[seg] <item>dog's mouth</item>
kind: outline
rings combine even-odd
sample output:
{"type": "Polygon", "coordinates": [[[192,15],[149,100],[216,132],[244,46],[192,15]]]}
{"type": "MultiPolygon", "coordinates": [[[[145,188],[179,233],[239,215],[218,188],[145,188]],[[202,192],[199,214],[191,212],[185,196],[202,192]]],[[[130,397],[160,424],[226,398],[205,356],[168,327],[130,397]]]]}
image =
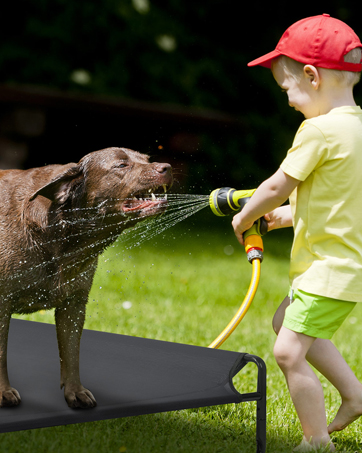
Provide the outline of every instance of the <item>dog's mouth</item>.
{"type": "Polygon", "coordinates": [[[123,202],[122,209],[126,214],[139,213],[141,210],[144,214],[148,210],[150,215],[154,214],[159,211],[163,212],[166,208],[167,204],[167,191],[170,186],[166,184],[162,184],[162,185],[141,190],[133,194],[123,202]]]}

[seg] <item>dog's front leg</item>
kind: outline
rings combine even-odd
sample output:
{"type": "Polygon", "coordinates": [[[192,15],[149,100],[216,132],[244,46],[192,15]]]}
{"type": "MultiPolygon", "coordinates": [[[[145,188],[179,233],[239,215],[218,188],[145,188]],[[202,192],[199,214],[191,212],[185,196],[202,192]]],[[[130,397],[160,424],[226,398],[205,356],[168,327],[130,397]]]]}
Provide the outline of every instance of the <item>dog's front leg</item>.
{"type": "Polygon", "coordinates": [[[81,385],[79,373],[79,359],[80,343],[85,317],[85,303],[77,302],[72,298],[61,308],[57,308],[55,312],[55,317],[61,368],[61,388],[64,388],[64,395],[69,407],[76,408],[90,408],[96,406],[96,400],[90,391],[81,385]]]}
{"type": "Polygon", "coordinates": [[[2,308],[0,318],[0,407],[7,407],[14,406],[18,405],[21,401],[21,397],[17,390],[11,387],[8,376],[7,367],[7,353],[8,335],[11,316],[7,309],[2,308]]]}

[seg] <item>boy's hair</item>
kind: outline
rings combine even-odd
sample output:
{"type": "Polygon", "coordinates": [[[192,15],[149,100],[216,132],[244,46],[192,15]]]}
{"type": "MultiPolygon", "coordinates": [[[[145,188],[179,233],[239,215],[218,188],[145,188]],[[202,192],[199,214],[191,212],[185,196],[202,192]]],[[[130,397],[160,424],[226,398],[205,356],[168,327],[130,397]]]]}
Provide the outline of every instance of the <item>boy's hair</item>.
{"type": "MultiPolygon", "coordinates": [[[[301,63],[286,56],[282,55],[272,61],[272,67],[277,63],[282,67],[286,74],[292,77],[299,82],[301,79],[303,73],[303,69],[306,64],[305,63],[301,63]]],[[[340,84],[353,87],[355,85],[360,81],[361,76],[361,72],[344,71],[332,69],[318,68],[319,70],[326,71],[340,84]]],[[[362,49],[358,47],[348,52],[344,57],[344,61],[350,63],[359,63],[362,58],[362,49]]]]}

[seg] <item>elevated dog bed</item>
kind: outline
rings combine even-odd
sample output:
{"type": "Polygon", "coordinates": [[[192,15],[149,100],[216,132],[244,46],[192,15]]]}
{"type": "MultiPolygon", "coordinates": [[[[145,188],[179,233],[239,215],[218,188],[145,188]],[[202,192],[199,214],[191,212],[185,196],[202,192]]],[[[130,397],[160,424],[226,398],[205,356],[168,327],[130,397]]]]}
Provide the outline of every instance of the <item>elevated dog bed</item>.
{"type": "Polygon", "coordinates": [[[22,402],[18,407],[0,409],[0,432],[14,431],[115,418],[182,409],[249,401],[257,401],[257,425],[256,430],[257,452],[265,452],[266,434],[266,366],[259,357],[249,354],[180,344],[88,330],[83,331],[81,346],[80,367],[82,384],[91,390],[97,400],[97,407],[86,410],[68,408],[60,386],[60,366],[54,325],[16,319],[11,319],[8,349],[8,367],[10,382],[21,394],[22,402]],[[233,387],[232,378],[250,361],[258,366],[257,392],[242,394],[233,387]]]}

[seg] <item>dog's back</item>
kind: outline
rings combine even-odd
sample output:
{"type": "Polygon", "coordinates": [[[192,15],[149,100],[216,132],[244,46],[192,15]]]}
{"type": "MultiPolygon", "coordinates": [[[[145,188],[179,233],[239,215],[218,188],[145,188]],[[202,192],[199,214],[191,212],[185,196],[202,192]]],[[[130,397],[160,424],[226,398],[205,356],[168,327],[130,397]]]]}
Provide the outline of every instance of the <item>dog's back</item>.
{"type": "MultiPolygon", "coordinates": [[[[32,195],[40,188],[49,182],[58,175],[74,164],[68,164],[66,165],[51,165],[44,167],[25,170],[6,170],[0,171],[0,283],[13,274],[15,270],[21,268],[25,258],[26,250],[31,250],[34,246],[34,231],[38,229],[45,229],[48,223],[48,212],[51,202],[43,197],[39,197],[31,203],[29,201],[32,195]]],[[[33,257],[35,263],[37,260],[34,252],[33,257]]]]}

